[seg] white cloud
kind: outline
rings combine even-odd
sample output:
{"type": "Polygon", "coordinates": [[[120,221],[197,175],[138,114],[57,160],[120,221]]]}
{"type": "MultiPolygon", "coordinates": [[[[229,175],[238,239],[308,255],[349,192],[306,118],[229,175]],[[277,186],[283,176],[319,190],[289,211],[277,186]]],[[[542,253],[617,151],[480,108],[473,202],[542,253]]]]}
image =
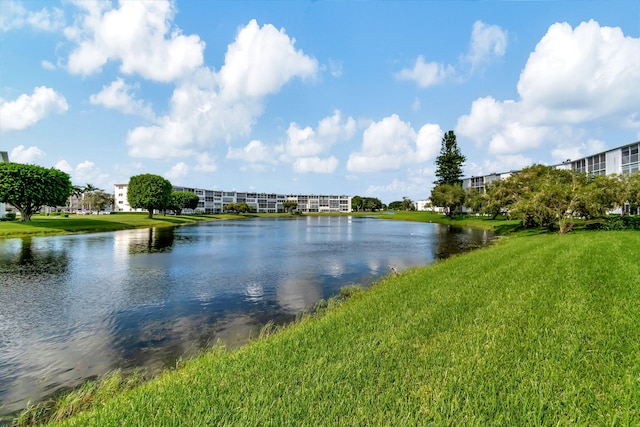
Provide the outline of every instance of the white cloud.
{"type": "Polygon", "coordinates": [[[91,184],[109,193],[113,192],[113,183],[108,174],[104,172],[92,162],[88,160],[86,160],[76,165],[76,168],[72,166],[64,159],[57,162],[54,167],[69,174],[73,183],[79,185],[91,184]]]}
{"type": "Polygon", "coordinates": [[[273,25],[267,24],[261,27],[252,19],[245,27],[241,29],[233,44],[229,45],[225,58],[225,63],[220,72],[220,82],[223,96],[228,99],[245,98],[259,98],[279,91],[282,86],[294,77],[309,78],[315,76],[318,70],[318,64],[316,60],[307,56],[300,50],[294,48],[295,40],[286,35],[283,29],[277,30],[273,25]]]}
{"type": "Polygon", "coordinates": [[[0,4],[0,31],[8,31],[28,27],[38,30],[51,32],[60,30],[64,25],[64,18],[62,10],[58,8],[51,8],[53,9],[44,8],[38,11],[29,11],[24,7],[22,2],[10,0],[3,0],[0,4]]]}
{"type": "Polygon", "coordinates": [[[339,162],[337,158],[333,156],[327,158],[311,157],[305,157],[297,158],[293,163],[293,171],[299,173],[333,173],[336,169],[339,162]]]}
{"type": "Polygon", "coordinates": [[[194,168],[196,171],[209,173],[217,171],[217,166],[215,163],[214,159],[211,158],[207,152],[200,154],[196,156],[197,160],[196,166],[194,168]]]}
{"type": "Polygon", "coordinates": [[[473,26],[470,46],[469,51],[463,59],[470,64],[473,70],[485,63],[496,57],[501,57],[505,54],[507,45],[507,32],[498,26],[494,25],[488,25],[480,21],[476,21],[473,26]]]}
{"type": "Polygon", "coordinates": [[[287,140],[283,148],[284,152],[281,158],[285,161],[301,157],[313,157],[324,152],[339,141],[345,141],[352,138],[356,130],[356,122],[352,117],[348,117],[344,122],[342,119],[341,112],[336,110],[333,115],[322,119],[315,130],[310,127],[301,128],[294,122],[291,123],[287,131],[287,140]]]}
{"type": "Polygon", "coordinates": [[[638,112],[640,105],[640,38],[625,37],[619,27],[602,27],[596,22],[592,20],[580,24],[574,30],[568,23],[556,23],[550,27],[529,58],[518,83],[518,91],[523,101],[531,104],[544,106],[548,111],[547,120],[565,123],[578,123],[616,115],[627,116],[638,112]]]}
{"type": "Polygon", "coordinates": [[[434,159],[440,147],[443,133],[438,125],[426,124],[417,133],[409,123],[401,121],[399,117],[394,114],[370,125],[363,133],[363,140],[361,151],[350,154],[346,169],[352,172],[374,172],[386,170],[396,170],[411,164],[425,162],[434,159]]]}
{"type": "Polygon", "coordinates": [[[433,61],[427,62],[422,54],[418,56],[413,68],[405,68],[396,74],[397,79],[414,81],[419,87],[424,88],[437,85],[456,76],[460,76],[463,70],[470,66],[469,75],[473,74],[474,71],[495,58],[503,56],[506,51],[507,43],[507,32],[498,26],[486,24],[480,21],[476,21],[473,26],[469,50],[466,54],[461,55],[458,65],[445,64],[433,61]]]}
{"type": "Polygon", "coordinates": [[[459,117],[455,131],[460,135],[474,139],[480,147],[487,143],[489,152],[501,155],[516,154],[547,144],[556,145],[554,157],[575,157],[567,154],[582,153],[583,133],[575,127],[595,123],[606,124],[624,128],[640,126],[634,118],[640,106],[640,38],[624,37],[620,28],[602,27],[594,21],[580,23],[574,30],[566,23],[556,23],[551,26],[531,54],[522,72],[517,87],[521,99],[500,101],[490,97],[477,99],[472,104],[470,114],[459,117]]]}
{"type": "Polygon", "coordinates": [[[65,160],[60,160],[62,161],[57,162],[54,167],[68,174],[71,174],[73,170],[72,166],[65,160]]]}
{"type": "Polygon", "coordinates": [[[103,105],[104,107],[114,109],[126,114],[134,114],[142,116],[149,119],[153,119],[154,115],[150,106],[145,104],[143,100],[136,99],[135,95],[132,91],[137,90],[139,86],[133,86],[126,84],[120,77],[109,85],[105,85],[99,93],[91,95],[89,99],[91,104],[96,105],[103,105]]]}
{"type": "Polygon", "coordinates": [[[120,1],[117,8],[112,8],[110,2],[102,3],[80,1],[75,3],[83,11],[75,26],[65,28],[66,37],[76,43],[77,47],[71,53],[67,64],[70,72],[87,76],[100,71],[109,60],[120,61],[120,72],[127,74],[138,74],[148,79],[164,82],[175,80],[203,65],[204,42],[196,35],[184,36],[179,28],[171,25],[176,11],[173,3],[167,0],[154,1],[120,1]]]}
{"type": "Polygon", "coordinates": [[[13,162],[17,163],[30,164],[35,164],[39,160],[45,157],[46,153],[39,148],[35,146],[28,147],[28,148],[23,145],[20,145],[14,148],[13,148],[9,155],[9,159],[13,162]]]}
{"type": "Polygon", "coordinates": [[[256,120],[263,112],[263,97],[280,90],[283,84],[295,77],[312,77],[317,71],[317,62],[294,48],[294,41],[283,32],[270,25],[259,27],[256,21],[251,21],[245,28],[241,29],[235,41],[229,45],[224,64],[219,74],[202,67],[192,74],[190,80],[184,80],[175,88],[171,100],[169,114],[158,119],[158,124],[151,126],[141,126],[131,130],[128,135],[129,154],[136,157],[161,158],[193,155],[221,141],[229,141],[233,138],[248,134],[256,120]]]}
{"type": "Polygon", "coordinates": [[[14,101],[6,101],[0,98],[0,131],[18,130],[22,130],[34,125],[49,114],[66,112],[68,107],[66,100],[62,95],[50,88],[43,86],[34,88],[33,95],[22,94],[14,101]]]}
{"type": "Polygon", "coordinates": [[[605,151],[607,147],[604,141],[594,139],[590,139],[584,143],[573,145],[565,145],[561,144],[551,151],[554,161],[559,162],[567,160],[578,159],[591,154],[605,151]]]}
{"type": "Polygon", "coordinates": [[[41,65],[43,69],[51,71],[56,69],[56,66],[52,63],[51,62],[46,60],[42,60],[41,63],[41,65]]]}
{"type": "Polygon", "coordinates": [[[259,140],[251,140],[245,147],[236,149],[229,147],[226,158],[228,159],[241,160],[250,163],[270,163],[274,162],[273,150],[268,146],[259,140]]]}
{"type": "Polygon", "coordinates": [[[164,174],[165,178],[170,180],[179,179],[184,177],[188,175],[189,171],[189,167],[185,162],[180,162],[175,164],[171,169],[164,174]]]}
{"type": "Polygon", "coordinates": [[[441,64],[436,62],[425,62],[424,56],[420,55],[417,58],[413,68],[406,68],[397,73],[396,78],[403,80],[411,80],[416,82],[420,88],[425,88],[439,84],[449,77],[455,74],[455,69],[450,65],[441,64]]]}

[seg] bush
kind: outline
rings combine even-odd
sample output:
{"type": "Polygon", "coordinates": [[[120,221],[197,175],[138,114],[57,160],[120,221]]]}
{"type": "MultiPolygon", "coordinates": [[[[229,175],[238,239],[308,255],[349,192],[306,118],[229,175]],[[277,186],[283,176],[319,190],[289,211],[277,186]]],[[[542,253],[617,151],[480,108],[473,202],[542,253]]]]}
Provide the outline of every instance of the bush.
{"type": "Polygon", "coordinates": [[[14,212],[7,212],[5,216],[6,220],[11,221],[17,220],[16,219],[16,213],[14,212]]]}

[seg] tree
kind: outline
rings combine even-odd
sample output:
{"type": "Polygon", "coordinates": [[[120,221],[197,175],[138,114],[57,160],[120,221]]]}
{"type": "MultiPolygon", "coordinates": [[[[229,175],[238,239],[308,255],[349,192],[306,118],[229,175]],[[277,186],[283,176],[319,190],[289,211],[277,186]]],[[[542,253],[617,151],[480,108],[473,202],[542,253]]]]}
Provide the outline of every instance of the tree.
{"type": "Polygon", "coordinates": [[[431,193],[430,199],[433,205],[445,208],[445,213],[448,217],[453,218],[460,212],[460,210],[464,203],[465,193],[462,187],[456,184],[443,184],[435,186],[431,193]]]}
{"type": "Polygon", "coordinates": [[[173,190],[170,182],[160,176],[152,174],[142,174],[131,177],[128,186],[127,198],[129,203],[132,208],[139,208],[147,210],[149,218],[153,218],[153,211],[156,209],[165,209],[170,203],[171,195],[173,190]]]}
{"type": "Polygon", "coordinates": [[[167,208],[173,210],[177,215],[181,214],[183,209],[196,209],[200,200],[199,196],[197,194],[190,192],[177,192],[173,191],[171,195],[171,200],[167,208]]]}
{"type": "Polygon", "coordinates": [[[98,188],[91,184],[87,183],[82,189],[82,194],[81,192],[82,200],[82,206],[84,210],[88,204],[89,211],[93,211],[93,204],[91,200],[93,199],[92,195],[98,191],[104,192],[104,190],[98,188]]]}
{"type": "Polygon", "coordinates": [[[359,196],[355,195],[357,196],[352,197],[352,201],[351,202],[352,206],[352,210],[357,212],[363,209],[363,199],[359,196]]]}
{"type": "Polygon", "coordinates": [[[97,189],[85,195],[85,199],[90,205],[92,209],[95,208],[99,213],[108,207],[113,205],[114,199],[112,195],[107,193],[100,189],[97,189]]]}
{"type": "Polygon", "coordinates": [[[415,205],[413,201],[409,198],[407,197],[403,197],[403,199],[401,203],[401,210],[407,211],[411,211],[415,210],[415,205]]]}
{"type": "Polygon", "coordinates": [[[435,174],[439,179],[433,183],[439,185],[447,184],[450,185],[462,185],[462,180],[463,174],[462,167],[467,158],[462,154],[457,144],[456,137],[454,131],[449,131],[443,136],[440,154],[436,159],[436,170],[435,174]]]}
{"type": "Polygon", "coordinates": [[[282,203],[284,204],[282,205],[285,210],[290,213],[294,213],[292,212],[297,209],[297,202],[289,200],[282,203]]]}
{"type": "Polygon", "coordinates": [[[390,203],[389,202],[388,208],[391,210],[401,210],[402,208],[402,201],[394,201],[390,203]]]}
{"type": "Polygon", "coordinates": [[[0,163],[0,202],[9,203],[21,212],[21,221],[27,222],[31,220],[32,215],[44,206],[64,206],[72,191],[72,185],[68,174],[57,169],[53,168],[48,169],[40,166],[15,163],[0,163]]]}

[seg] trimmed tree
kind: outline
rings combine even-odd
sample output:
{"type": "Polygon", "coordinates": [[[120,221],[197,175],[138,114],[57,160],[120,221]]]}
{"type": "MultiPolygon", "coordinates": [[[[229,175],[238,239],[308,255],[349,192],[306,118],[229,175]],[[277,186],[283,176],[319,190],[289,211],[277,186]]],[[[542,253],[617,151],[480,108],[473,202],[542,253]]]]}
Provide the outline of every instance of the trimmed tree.
{"type": "Polygon", "coordinates": [[[53,168],[48,169],[40,166],[15,163],[0,163],[0,202],[9,203],[21,212],[21,221],[29,223],[32,215],[44,206],[64,206],[72,191],[72,185],[68,174],[57,169],[53,168]]]}
{"type": "Polygon", "coordinates": [[[182,209],[196,209],[200,200],[199,196],[197,194],[190,192],[177,192],[173,191],[171,197],[171,202],[168,208],[174,211],[178,215],[182,214],[182,209]]]}
{"type": "Polygon", "coordinates": [[[156,209],[160,210],[166,208],[170,203],[173,190],[170,182],[160,176],[152,174],[142,174],[131,177],[128,186],[127,198],[129,203],[132,208],[139,208],[147,210],[149,218],[153,218],[153,211],[156,209]]]}

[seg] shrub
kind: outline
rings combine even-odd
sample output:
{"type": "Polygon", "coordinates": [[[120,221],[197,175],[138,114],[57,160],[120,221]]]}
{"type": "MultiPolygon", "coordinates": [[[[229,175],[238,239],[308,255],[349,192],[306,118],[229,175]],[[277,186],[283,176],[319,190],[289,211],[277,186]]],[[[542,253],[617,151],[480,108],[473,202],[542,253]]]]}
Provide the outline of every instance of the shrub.
{"type": "Polygon", "coordinates": [[[14,212],[7,212],[5,216],[5,217],[8,221],[12,221],[16,220],[16,213],[14,212]]]}

